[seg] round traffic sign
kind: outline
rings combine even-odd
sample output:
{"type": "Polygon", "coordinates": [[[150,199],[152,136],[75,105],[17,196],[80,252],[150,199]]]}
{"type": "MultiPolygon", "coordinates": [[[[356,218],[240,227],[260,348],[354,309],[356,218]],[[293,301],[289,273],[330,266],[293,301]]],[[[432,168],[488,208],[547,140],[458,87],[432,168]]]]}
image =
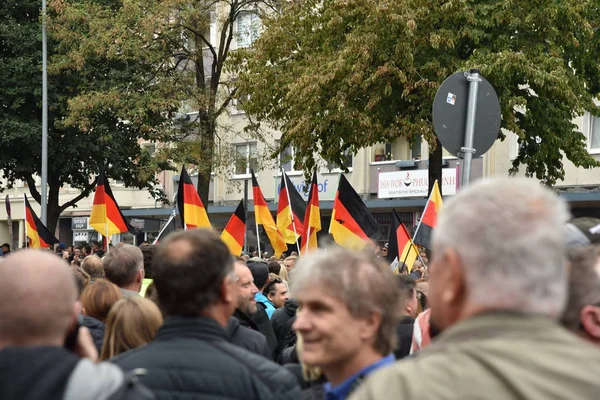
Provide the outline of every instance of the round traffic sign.
{"type": "MultiPolygon", "coordinates": [[[[461,149],[464,145],[469,86],[469,82],[464,72],[458,72],[447,78],[439,88],[434,99],[432,114],[435,133],[444,148],[455,156],[462,156],[461,149]]],[[[500,105],[498,97],[492,85],[480,75],[481,82],[479,82],[473,144],[475,151],[472,157],[479,157],[490,149],[497,137],[500,129],[501,119],[500,105]]]]}

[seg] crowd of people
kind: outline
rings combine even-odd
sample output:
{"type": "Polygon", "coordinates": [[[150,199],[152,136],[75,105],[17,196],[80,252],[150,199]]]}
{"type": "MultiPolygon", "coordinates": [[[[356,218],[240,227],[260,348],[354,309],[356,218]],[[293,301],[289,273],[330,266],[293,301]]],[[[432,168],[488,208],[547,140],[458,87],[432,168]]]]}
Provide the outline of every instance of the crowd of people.
{"type": "Polygon", "coordinates": [[[48,252],[25,250],[9,253],[0,264],[0,399],[362,399],[598,399],[600,388],[600,219],[570,218],[566,203],[550,190],[529,179],[501,178],[479,181],[448,200],[434,231],[432,249],[423,251],[411,267],[390,267],[385,245],[375,251],[356,252],[333,246],[300,256],[293,253],[280,259],[259,253],[232,257],[226,245],[211,230],[197,229],[172,233],[157,246],[118,244],[105,254],[96,246],[60,250],[59,257],[48,252]]]}

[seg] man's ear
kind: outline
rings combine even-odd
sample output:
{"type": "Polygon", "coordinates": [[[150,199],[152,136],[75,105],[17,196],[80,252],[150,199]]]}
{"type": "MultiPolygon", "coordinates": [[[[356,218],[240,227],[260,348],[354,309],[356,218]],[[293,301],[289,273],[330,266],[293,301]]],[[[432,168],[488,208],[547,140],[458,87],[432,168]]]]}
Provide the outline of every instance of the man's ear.
{"type": "Polygon", "coordinates": [[[136,278],[136,282],[141,284],[145,276],[145,271],[142,267],[142,269],[139,269],[136,278]]]}
{"type": "Polygon", "coordinates": [[[580,312],[580,321],[587,336],[595,342],[600,342],[600,308],[592,305],[584,306],[580,312]]]}
{"type": "Polygon", "coordinates": [[[377,312],[372,312],[368,317],[362,320],[363,322],[359,331],[359,337],[365,341],[369,340],[375,337],[379,328],[381,324],[382,318],[381,314],[377,312]]]}
{"type": "Polygon", "coordinates": [[[222,281],[220,291],[220,297],[222,302],[228,305],[233,305],[233,308],[237,307],[237,290],[236,283],[228,276],[222,281]]]}

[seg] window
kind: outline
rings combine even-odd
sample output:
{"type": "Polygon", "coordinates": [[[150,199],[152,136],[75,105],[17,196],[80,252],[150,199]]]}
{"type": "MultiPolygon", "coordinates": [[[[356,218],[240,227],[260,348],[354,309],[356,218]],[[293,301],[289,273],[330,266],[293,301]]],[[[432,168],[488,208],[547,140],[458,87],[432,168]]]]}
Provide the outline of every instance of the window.
{"type": "Polygon", "coordinates": [[[237,48],[247,47],[251,45],[259,36],[261,32],[262,28],[262,24],[260,19],[258,15],[252,12],[241,12],[237,18],[236,22],[237,36],[237,48]]]}
{"type": "Polygon", "coordinates": [[[153,156],[156,150],[156,146],[155,143],[149,142],[142,144],[142,148],[149,154],[153,156]]]}
{"type": "MultiPolygon", "coordinates": [[[[347,167],[348,169],[352,169],[353,165],[353,157],[352,153],[348,150],[346,150],[342,156],[343,166],[347,167]]],[[[341,169],[341,166],[333,162],[329,161],[327,161],[327,168],[329,171],[337,169],[341,169]]]]}
{"type": "Polygon", "coordinates": [[[378,162],[389,161],[393,159],[392,148],[392,143],[388,142],[384,143],[380,143],[375,146],[373,157],[373,162],[378,162]]]}
{"type": "Polygon", "coordinates": [[[235,144],[235,175],[250,175],[250,169],[256,170],[257,158],[256,154],[257,150],[256,143],[246,143],[242,144],[235,144]]]}
{"type": "Polygon", "coordinates": [[[589,150],[600,153],[600,117],[596,117],[590,114],[589,117],[589,150]]]}
{"type": "Polygon", "coordinates": [[[297,158],[296,160],[295,150],[292,146],[288,146],[284,151],[280,153],[279,158],[279,166],[286,172],[291,172],[302,171],[302,166],[297,158]]]}

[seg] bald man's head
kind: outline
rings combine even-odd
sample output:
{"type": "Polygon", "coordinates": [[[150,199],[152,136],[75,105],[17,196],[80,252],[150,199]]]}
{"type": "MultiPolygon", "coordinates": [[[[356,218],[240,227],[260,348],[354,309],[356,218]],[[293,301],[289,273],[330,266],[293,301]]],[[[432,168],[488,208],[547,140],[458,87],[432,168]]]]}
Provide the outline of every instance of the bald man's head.
{"type": "Polygon", "coordinates": [[[37,250],[23,250],[8,257],[0,265],[0,348],[12,345],[61,345],[74,318],[74,305],[77,299],[77,291],[74,278],[66,262],[51,253],[37,250]]]}

